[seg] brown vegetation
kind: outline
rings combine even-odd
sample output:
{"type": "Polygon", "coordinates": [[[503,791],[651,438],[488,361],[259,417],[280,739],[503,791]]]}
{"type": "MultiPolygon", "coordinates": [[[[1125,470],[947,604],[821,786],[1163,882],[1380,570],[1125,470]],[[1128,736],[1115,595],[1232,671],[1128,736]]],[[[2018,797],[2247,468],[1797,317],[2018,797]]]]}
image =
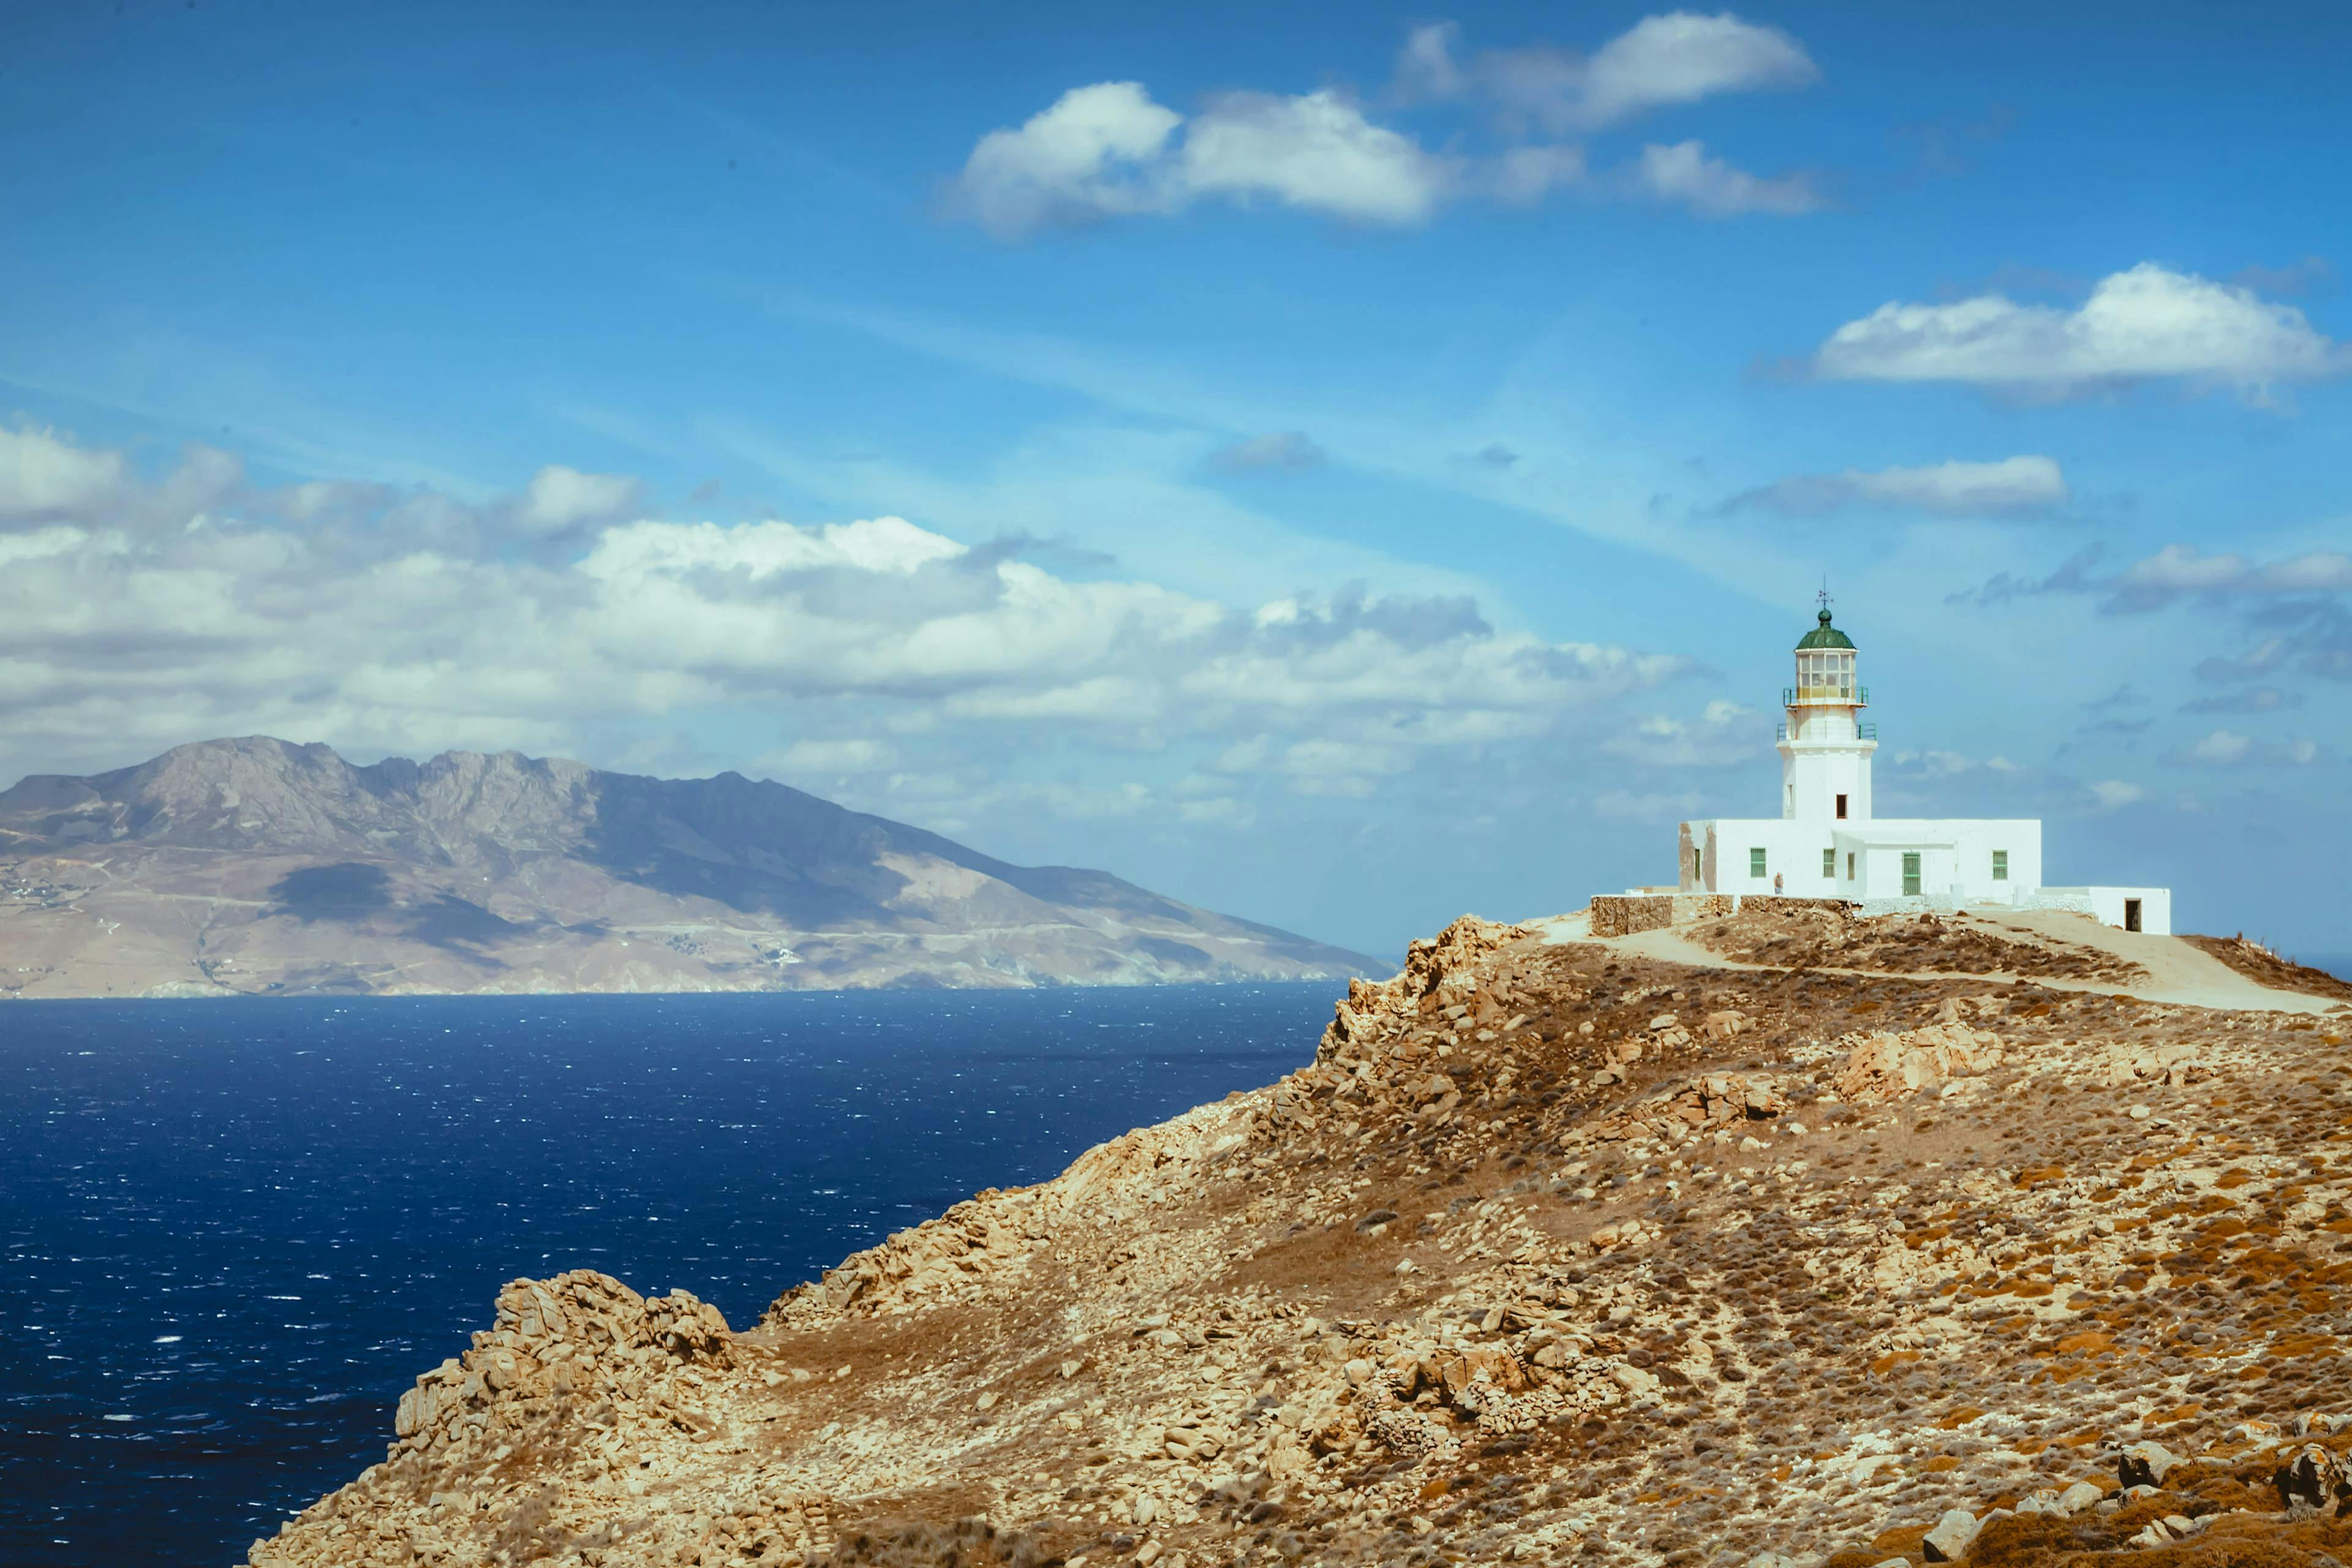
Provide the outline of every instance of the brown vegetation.
{"type": "Polygon", "coordinates": [[[2345,1557],[2352,1360],[2340,1353],[2352,1248],[2352,1088],[2335,1026],[2303,1016],[2206,1010],[1948,974],[1940,961],[1879,973],[1687,968],[1466,920],[1416,948],[1395,982],[1353,984],[1308,1068],[1099,1147],[1039,1187],[982,1194],[782,1295],[757,1328],[730,1333],[691,1297],[646,1301],[595,1274],[509,1287],[495,1327],[409,1396],[388,1458],[254,1550],[255,1563],[913,1564],[1251,1565],[1541,1562],[1870,1564],[1958,1553],[1977,1563],[2317,1563],[2345,1557]]]}

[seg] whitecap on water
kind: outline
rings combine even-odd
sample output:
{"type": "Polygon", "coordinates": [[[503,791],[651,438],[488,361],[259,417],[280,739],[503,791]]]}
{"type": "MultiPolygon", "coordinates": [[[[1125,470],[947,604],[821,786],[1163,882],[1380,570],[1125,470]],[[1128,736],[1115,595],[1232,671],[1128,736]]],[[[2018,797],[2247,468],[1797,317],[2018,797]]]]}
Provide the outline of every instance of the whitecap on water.
{"type": "Polygon", "coordinates": [[[181,1342],[183,1336],[178,1334],[166,1334],[158,1336],[152,1342],[158,1344],[166,1344],[181,1342]]]}

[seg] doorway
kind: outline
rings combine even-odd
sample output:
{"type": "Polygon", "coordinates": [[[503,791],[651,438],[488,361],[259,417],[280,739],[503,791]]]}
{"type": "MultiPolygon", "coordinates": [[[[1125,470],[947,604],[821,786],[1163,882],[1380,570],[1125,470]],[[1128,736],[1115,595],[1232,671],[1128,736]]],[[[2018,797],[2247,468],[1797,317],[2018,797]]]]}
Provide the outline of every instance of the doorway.
{"type": "Polygon", "coordinates": [[[1920,852],[1905,852],[1902,857],[1902,889],[1904,896],[1916,896],[1921,893],[1922,884],[1921,862],[1922,857],[1920,852]]]}
{"type": "Polygon", "coordinates": [[[2126,899],[2124,902],[2124,929],[2129,932],[2140,932],[2143,929],[2142,900],[2138,899],[2126,899]]]}

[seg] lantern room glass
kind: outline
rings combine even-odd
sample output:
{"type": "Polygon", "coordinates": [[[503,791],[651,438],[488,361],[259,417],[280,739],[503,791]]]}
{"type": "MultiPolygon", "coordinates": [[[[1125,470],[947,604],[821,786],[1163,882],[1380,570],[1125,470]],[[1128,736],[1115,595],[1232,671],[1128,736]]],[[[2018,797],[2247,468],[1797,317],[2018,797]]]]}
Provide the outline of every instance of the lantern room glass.
{"type": "Polygon", "coordinates": [[[1854,666],[1855,653],[1851,649],[1805,649],[1797,652],[1796,701],[1847,703],[1855,701],[1854,666]]]}

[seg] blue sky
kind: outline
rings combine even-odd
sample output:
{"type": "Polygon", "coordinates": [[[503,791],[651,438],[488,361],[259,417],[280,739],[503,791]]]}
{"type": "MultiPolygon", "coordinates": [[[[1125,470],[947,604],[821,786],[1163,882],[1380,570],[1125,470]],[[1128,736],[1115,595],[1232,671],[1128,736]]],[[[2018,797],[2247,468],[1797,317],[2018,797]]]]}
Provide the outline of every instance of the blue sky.
{"type": "Polygon", "coordinates": [[[182,741],[261,730],[370,754],[508,746],[654,772],[763,773],[1023,859],[1097,864],[1193,900],[1382,952],[1465,910],[1517,917],[1668,873],[1676,818],[1769,809],[1773,700],[1824,576],[1862,649],[1882,729],[1881,810],[2044,816],[2052,880],[2170,881],[2185,928],[2251,931],[2312,952],[2352,948],[2317,870],[2340,865],[2352,648],[2346,204],[2326,172],[2352,163],[2335,80],[2352,21],[2333,6],[1790,7],[1748,11],[1026,6],[310,7],[126,3],[18,14],[0,77],[10,243],[0,248],[0,773],[118,766],[182,741]]]}

